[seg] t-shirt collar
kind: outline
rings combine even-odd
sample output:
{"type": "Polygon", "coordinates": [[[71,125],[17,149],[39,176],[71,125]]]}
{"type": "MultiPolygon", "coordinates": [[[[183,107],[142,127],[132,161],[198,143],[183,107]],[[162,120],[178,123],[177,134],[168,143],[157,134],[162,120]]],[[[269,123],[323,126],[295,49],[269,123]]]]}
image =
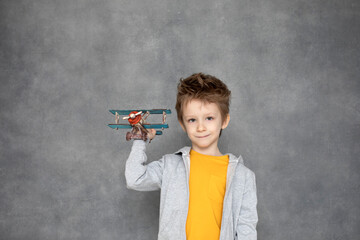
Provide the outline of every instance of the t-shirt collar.
{"type": "MultiPolygon", "coordinates": [[[[228,153],[224,155],[229,155],[229,163],[232,162],[241,162],[239,163],[244,164],[243,161],[243,159],[241,155],[238,157],[237,157],[234,155],[230,153],[228,153]]],[[[190,154],[191,147],[187,146],[186,146],[182,148],[176,152],[174,153],[177,154],[183,154],[181,155],[186,156],[190,154]]]]}

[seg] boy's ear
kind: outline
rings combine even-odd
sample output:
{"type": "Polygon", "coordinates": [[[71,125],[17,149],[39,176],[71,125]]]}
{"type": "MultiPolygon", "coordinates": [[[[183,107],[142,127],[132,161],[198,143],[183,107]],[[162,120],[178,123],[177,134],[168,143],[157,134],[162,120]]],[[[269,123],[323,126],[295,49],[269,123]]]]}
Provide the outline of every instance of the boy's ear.
{"type": "Polygon", "coordinates": [[[179,123],[184,132],[186,132],[186,130],[184,125],[179,119],[179,123]]]}
{"type": "Polygon", "coordinates": [[[222,125],[222,129],[225,129],[228,125],[230,121],[230,114],[227,114],[226,119],[224,121],[222,125]]]}

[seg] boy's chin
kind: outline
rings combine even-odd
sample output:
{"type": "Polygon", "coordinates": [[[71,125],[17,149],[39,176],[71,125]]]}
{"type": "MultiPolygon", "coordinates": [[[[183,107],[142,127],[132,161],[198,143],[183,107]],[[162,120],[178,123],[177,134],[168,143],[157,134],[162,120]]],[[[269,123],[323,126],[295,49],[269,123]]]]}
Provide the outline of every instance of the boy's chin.
{"type": "Polygon", "coordinates": [[[193,144],[195,143],[192,144],[193,148],[201,149],[202,150],[207,150],[212,148],[213,146],[213,144],[193,144]]]}

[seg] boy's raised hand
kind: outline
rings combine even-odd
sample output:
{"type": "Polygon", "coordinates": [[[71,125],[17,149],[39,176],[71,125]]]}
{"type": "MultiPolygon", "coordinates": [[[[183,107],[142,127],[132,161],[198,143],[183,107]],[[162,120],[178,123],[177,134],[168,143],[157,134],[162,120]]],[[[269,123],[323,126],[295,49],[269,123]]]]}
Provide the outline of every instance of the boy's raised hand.
{"type": "Polygon", "coordinates": [[[156,135],[156,130],[154,129],[148,129],[148,131],[147,135],[150,141],[154,139],[156,135]]]}

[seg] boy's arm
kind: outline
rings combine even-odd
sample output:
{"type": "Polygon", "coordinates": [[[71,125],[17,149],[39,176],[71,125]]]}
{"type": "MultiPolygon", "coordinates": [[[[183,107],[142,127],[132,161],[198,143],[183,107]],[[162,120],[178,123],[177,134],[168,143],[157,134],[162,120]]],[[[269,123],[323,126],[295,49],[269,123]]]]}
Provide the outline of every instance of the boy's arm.
{"type": "Polygon", "coordinates": [[[257,208],[256,209],[257,203],[256,186],[255,175],[252,171],[248,171],[246,179],[245,189],[243,197],[242,204],[240,211],[240,215],[238,221],[236,229],[236,235],[235,239],[244,240],[257,240],[257,235],[256,226],[258,221],[257,208]]]}
{"type": "Polygon", "coordinates": [[[125,168],[125,173],[127,188],[140,191],[150,191],[157,190],[161,188],[163,168],[164,166],[164,157],[158,161],[154,161],[146,165],[147,157],[145,152],[146,148],[146,142],[142,140],[134,140],[131,151],[127,160],[125,168]]]}

